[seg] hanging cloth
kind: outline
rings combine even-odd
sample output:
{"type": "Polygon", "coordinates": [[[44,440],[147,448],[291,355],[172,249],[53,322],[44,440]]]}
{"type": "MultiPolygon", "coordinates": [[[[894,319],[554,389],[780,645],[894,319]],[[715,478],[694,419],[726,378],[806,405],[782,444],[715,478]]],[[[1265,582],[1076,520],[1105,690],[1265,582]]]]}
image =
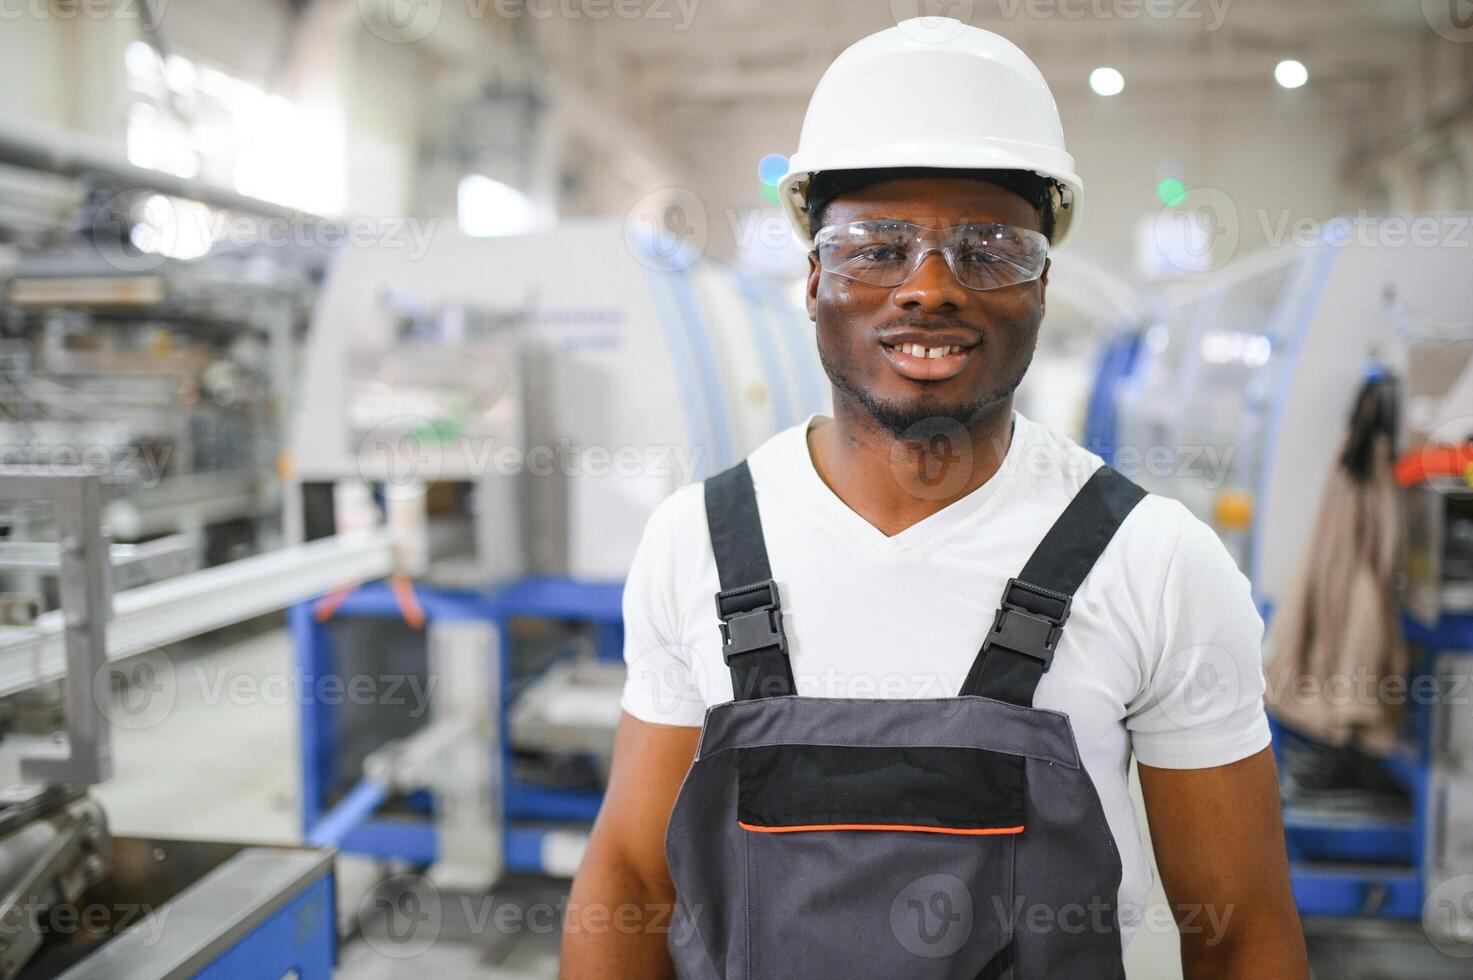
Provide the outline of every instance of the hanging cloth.
{"type": "Polygon", "coordinates": [[[1368,380],[1359,393],[1339,458],[1324,490],[1305,559],[1284,600],[1273,611],[1267,637],[1267,702],[1272,713],[1285,725],[1313,739],[1383,757],[1394,748],[1403,718],[1398,699],[1385,697],[1388,678],[1405,676],[1409,660],[1397,610],[1394,579],[1402,538],[1401,502],[1393,477],[1397,393],[1393,378],[1382,376],[1368,380]]]}

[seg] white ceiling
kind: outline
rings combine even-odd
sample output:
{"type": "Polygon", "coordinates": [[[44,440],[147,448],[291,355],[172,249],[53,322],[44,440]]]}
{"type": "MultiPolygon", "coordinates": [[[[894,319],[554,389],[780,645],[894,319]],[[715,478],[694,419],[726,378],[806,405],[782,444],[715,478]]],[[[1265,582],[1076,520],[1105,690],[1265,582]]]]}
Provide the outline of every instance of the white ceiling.
{"type": "MultiPolygon", "coordinates": [[[[999,32],[1021,46],[1039,65],[1061,101],[1084,95],[1089,69],[1107,63],[1123,71],[1128,87],[1267,82],[1277,61],[1292,57],[1306,63],[1317,84],[1373,83],[1398,71],[1429,29],[1418,0],[954,0],[949,4],[908,0],[687,0],[694,5],[687,30],[676,29],[684,19],[675,0],[638,0],[650,14],[642,17],[560,18],[548,26],[560,37],[543,47],[554,60],[590,56],[619,67],[646,106],[668,112],[690,107],[705,113],[732,102],[805,100],[824,69],[846,45],[919,9],[949,10],[972,24],[999,32]]],[[[566,4],[607,4],[610,0],[558,0],[566,4]]]]}

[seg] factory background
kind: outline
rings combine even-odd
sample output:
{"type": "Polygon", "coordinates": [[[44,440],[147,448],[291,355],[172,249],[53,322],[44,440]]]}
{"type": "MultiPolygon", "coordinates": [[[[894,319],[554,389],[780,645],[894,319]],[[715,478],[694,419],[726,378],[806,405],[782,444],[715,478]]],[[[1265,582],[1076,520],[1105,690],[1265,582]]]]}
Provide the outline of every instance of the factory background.
{"type": "MultiPolygon", "coordinates": [[[[791,237],[776,194],[815,82],[848,44],[917,15],[943,14],[1004,35],[1032,56],[1052,88],[1088,198],[1050,273],[1048,315],[1018,409],[1094,450],[1150,491],[1178,497],[1222,535],[1269,622],[1270,697],[1295,886],[1317,977],[1457,977],[1473,969],[1473,692],[1473,523],[1473,20],[1462,0],[997,0],[782,3],[756,0],[0,0],[0,784],[16,784],[0,816],[7,894],[31,913],[0,928],[0,976],[130,975],[555,977],[562,903],[600,799],[623,674],[619,590],[645,518],[661,498],[740,459],[771,434],[829,406],[802,298],[806,256],[791,237]],[[1298,671],[1283,609],[1387,607],[1357,710],[1315,711],[1272,680],[1298,671]],[[1366,540],[1390,557],[1340,595],[1305,594],[1304,569],[1346,560],[1366,540]],[[1339,525],[1326,512],[1343,489],[1387,508],[1339,525]],[[1345,467],[1347,445],[1386,453],[1372,480],[1345,467]],[[99,910],[95,926],[67,926],[66,903],[99,910]]],[[[1132,980],[1180,976],[1169,914],[1127,951],[1132,980]]],[[[1211,666],[1184,681],[1215,689],[1211,666]]]]}

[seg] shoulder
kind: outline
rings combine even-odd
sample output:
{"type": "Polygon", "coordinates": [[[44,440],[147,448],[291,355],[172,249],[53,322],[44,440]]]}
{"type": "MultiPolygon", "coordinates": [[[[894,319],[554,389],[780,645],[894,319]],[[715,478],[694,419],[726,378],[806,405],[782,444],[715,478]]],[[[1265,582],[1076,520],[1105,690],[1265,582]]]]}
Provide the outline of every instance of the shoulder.
{"type": "Polygon", "coordinates": [[[1016,411],[1013,438],[1005,459],[1008,474],[1027,486],[1030,493],[1043,498],[1068,502],[1105,463],[1101,457],[1070,438],[1028,418],[1016,411]]]}
{"type": "Polygon", "coordinates": [[[1208,582],[1220,586],[1247,582],[1218,533],[1179,500],[1148,492],[1136,505],[1120,529],[1121,557],[1134,577],[1152,587],[1165,589],[1172,580],[1208,582]]]}
{"type": "Polygon", "coordinates": [[[769,495],[789,496],[803,487],[803,468],[811,465],[807,441],[808,432],[814,416],[801,422],[778,431],[766,439],[749,454],[747,460],[759,498],[769,495]]]}
{"type": "Polygon", "coordinates": [[[684,586],[699,580],[704,563],[711,562],[701,483],[691,483],[678,488],[656,505],[645,525],[625,579],[622,600],[626,634],[626,658],[629,654],[633,637],[640,635],[644,644],[673,642],[681,633],[684,586]]]}
{"type": "Polygon", "coordinates": [[[1164,563],[1169,563],[1183,546],[1184,542],[1189,549],[1199,551],[1209,544],[1220,551],[1222,545],[1215,532],[1197,517],[1179,500],[1148,492],[1135,507],[1121,530],[1136,549],[1150,552],[1164,563]]]}
{"type": "Polygon", "coordinates": [[[636,564],[646,564],[660,560],[670,561],[676,559],[680,552],[705,539],[707,528],[704,500],[704,481],[680,486],[658,503],[647,520],[635,559],[636,564]]]}
{"type": "MultiPolygon", "coordinates": [[[[1134,507],[1116,535],[1121,556],[1136,574],[1154,572],[1159,582],[1171,566],[1183,560],[1189,564],[1234,565],[1216,532],[1176,499],[1148,492],[1134,507]]],[[[1061,510],[1105,463],[1103,459],[1077,442],[1019,414],[1017,434],[1023,439],[1017,464],[1035,496],[1053,500],[1061,510]]]]}
{"type": "MultiPolygon", "coordinates": [[[[647,520],[641,550],[649,550],[659,544],[672,545],[678,544],[687,549],[705,540],[708,534],[705,506],[705,489],[709,478],[679,487],[657,504],[647,520]]],[[[754,449],[745,461],[749,467],[759,496],[793,481],[795,453],[799,447],[806,453],[804,440],[808,421],[775,433],[754,449]]],[[[727,470],[713,472],[712,477],[727,470]]]]}
{"type": "Polygon", "coordinates": [[[649,520],[651,526],[663,528],[678,528],[697,516],[704,522],[704,481],[697,481],[676,488],[657,505],[649,520]]]}

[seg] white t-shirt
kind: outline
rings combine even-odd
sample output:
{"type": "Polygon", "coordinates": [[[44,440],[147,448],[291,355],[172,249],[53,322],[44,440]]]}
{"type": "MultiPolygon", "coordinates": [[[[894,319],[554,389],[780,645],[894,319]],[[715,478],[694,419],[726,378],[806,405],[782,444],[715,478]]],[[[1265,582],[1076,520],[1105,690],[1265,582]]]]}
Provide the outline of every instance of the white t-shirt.
{"type": "MultiPolygon", "coordinates": [[[[990,627],[1006,581],[1019,573],[1050,526],[1102,461],[1098,456],[1016,413],[1013,439],[998,473],[964,498],[888,538],[842,502],[821,479],[809,455],[806,434],[814,419],[775,434],[748,457],[772,572],[778,587],[798,694],[861,699],[956,696],[990,627]]],[[[1123,942],[1128,942],[1143,914],[1152,876],[1128,790],[1128,757],[1158,768],[1206,768],[1244,759],[1269,745],[1261,655],[1262,624],[1245,579],[1214,532],[1174,499],[1150,495],[1133,509],[1075,596],[1055,659],[1036,690],[1034,705],[1068,713],[1082,758],[1101,799],[1124,864],[1119,906],[1123,942]]],[[[714,600],[718,579],[705,516],[702,484],[677,489],[652,514],[636,553],[623,596],[627,677],[622,707],[637,719],[669,725],[700,726],[707,707],[732,699],[731,675],[723,660],[714,600]]]]}

